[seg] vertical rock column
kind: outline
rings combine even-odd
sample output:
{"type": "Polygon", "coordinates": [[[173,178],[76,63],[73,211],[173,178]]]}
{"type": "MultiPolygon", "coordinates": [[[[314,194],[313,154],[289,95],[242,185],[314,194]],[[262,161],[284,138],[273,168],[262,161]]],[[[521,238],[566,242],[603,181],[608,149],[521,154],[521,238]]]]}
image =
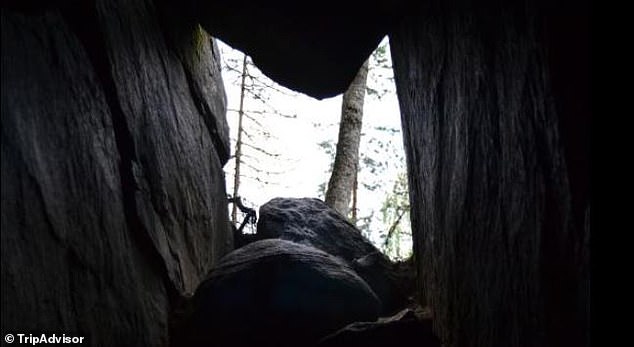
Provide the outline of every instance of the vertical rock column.
{"type": "Polygon", "coordinates": [[[44,8],[14,6],[2,9],[2,101],[1,136],[2,214],[1,223],[2,331],[8,333],[66,333],[85,337],[87,345],[165,345],[169,343],[169,316],[176,299],[192,292],[218,259],[232,248],[228,226],[225,185],[222,167],[228,157],[228,132],[225,116],[225,97],[215,48],[210,37],[176,8],[171,10],[172,20],[165,19],[153,1],[93,1],[52,4],[44,8]]]}
{"type": "MultiPolygon", "coordinates": [[[[572,102],[587,106],[586,84],[565,79],[575,73],[581,75],[575,81],[588,82],[583,64],[574,65],[574,59],[586,59],[582,44],[564,52],[556,47],[583,31],[582,25],[563,31],[552,23],[569,19],[557,16],[555,6],[521,1],[438,1],[432,0],[411,11],[390,36],[408,163],[414,247],[421,283],[434,313],[436,329],[448,346],[587,346],[588,260],[587,242],[589,229],[585,222],[589,208],[587,169],[582,160],[589,154],[584,143],[589,110],[572,102]],[[582,161],[571,161],[573,154],[582,161]]],[[[584,16],[584,11],[571,11],[572,16],[584,16]]]]}

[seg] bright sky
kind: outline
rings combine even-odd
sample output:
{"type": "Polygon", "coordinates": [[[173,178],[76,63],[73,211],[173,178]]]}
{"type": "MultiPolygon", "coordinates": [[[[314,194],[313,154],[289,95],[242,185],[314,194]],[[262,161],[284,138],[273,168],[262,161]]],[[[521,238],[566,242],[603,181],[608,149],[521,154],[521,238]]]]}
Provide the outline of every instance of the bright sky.
{"type": "MultiPolygon", "coordinates": [[[[268,89],[264,92],[267,104],[282,113],[298,117],[289,118],[271,114],[251,113],[266,129],[260,127],[250,120],[245,120],[245,127],[253,138],[251,142],[271,153],[281,153],[279,157],[271,158],[249,148],[243,150],[249,156],[243,159],[261,170],[276,172],[268,176],[243,165],[241,170],[246,176],[257,177],[270,183],[263,183],[248,177],[242,177],[239,194],[246,205],[256,209],[274,197],[320,197],[319,186],[329,179],[328,170],[333,159],[317,144],[329,140],[336,144],[341,113],[341,95],[329,99],[319,100],[289,90],[276,84],[267,78],[257,69],[251,67],[250,72],[283,92],[268,89]],[[258,133],[258,128],[271,133],[269,138],[258,133]]],[[[405,169],[398,102],[393,82],[376,74],[386,75],[386,69],[369,69],[368,85],[375,89],[387,89],[386,94],[379,99],[373,96],[365,95],[363,125],[360,152],[373,155],[373,159],[390,162],[384,173],[378,178],[384,185],[376,191],[359,189],[359,216],[369,215],[374,210],[377,215],[385,195],[393,186],[397,173],[405,169]],[[393,155],[379,148],[376,143],[377,139],[386,143],[393,155]],[[375,127],[397,128],[397,133],[377,131],[375,127]],[[374,137],[374,145],[368,142],[374,137]]],[[[235,146],[238,121],[237,113],[240,97],[240,71],[222,70],[228,102],[228,122],[231,130],[232,154],[235,146]]],[[[241,69],[243,54],[218,40],[224,63],[241,69]]],[[[228,194],[232,194],[234,162],[230,161],[225,167],[228,194]]],[[[266,111],[258,100],[246,97],[245,110],[266,111]]],[[[359,180],[378,180],[375,176],[363,171],[363,165],[359,180]]],[[[391,65],[388,48],[386,57],[391,65]]],[[[387,70],[387,75],[391,75],[391,70],[387,70]]]]}

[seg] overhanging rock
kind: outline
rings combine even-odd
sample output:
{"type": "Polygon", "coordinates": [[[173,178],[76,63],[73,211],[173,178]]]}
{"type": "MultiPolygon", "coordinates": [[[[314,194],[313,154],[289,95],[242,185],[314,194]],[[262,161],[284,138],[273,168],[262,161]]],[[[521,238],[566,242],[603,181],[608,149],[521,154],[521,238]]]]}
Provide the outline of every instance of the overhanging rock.
{"type": "Polygon", "coordinates": [[[197,11],[201,25],[215,36],[250,55],[255,63],[266,75],[282,85],[319,99],[331,97],[344,92],[365,60],[377,46],[388,31],[403,0],[369,6],[367,2],[357,0],[344,2],[340,1],[328,0],[317,3],[292,2],[275,0],[267,2],[249,0],[245,1],[199,1],[197,11]]]}

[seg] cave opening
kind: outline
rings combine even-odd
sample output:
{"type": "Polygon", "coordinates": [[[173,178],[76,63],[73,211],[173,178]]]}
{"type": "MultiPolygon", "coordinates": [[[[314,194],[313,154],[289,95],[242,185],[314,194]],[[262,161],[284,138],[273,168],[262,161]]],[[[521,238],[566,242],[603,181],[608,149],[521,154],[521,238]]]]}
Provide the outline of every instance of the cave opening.
{"type": "MultiPolygon", "coordinates": [[[[243,198],[255,211],[273,197],[317,197],[324,200],[329,176],[332,172],[342,107],[341,95],[323,100],[318,100],[285,88],[263,74],[247,55],[219,41],[219,47],[223,61],[223,78],[228,97],[228,120],[231,131],[232,155],[225,169],[228,191],[243,198]],[[239,160],[241,168],[235,167],[239,160]],[[241,147],[239,156],[236,147],[241,147]]],[[[409,221],[409,200],[399,107],[395,89],[388,39],[386,35],[379,43],[370,58],[368,81],[365,86],[365,102],[363,108],[363,126],[360,136],[357,184],[353,190],[348,218],[379,250],[394,260],[405,260],[412,255],[411,227],[409,221]]],[[[243,226],[247,215],[231,208],[231,219],[236,228],[243,226]]],[[[252,234],[257,231],[248,224],[243,233],[252,234]]]]}

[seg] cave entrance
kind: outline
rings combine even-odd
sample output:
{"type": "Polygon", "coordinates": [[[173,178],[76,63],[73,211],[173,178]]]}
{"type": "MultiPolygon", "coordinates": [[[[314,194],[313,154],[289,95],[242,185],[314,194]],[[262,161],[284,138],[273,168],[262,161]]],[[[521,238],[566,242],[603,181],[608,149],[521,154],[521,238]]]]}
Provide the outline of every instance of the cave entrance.
{"type": "MultiPolygon", "coordinates": [[[[248,56],[217,39],[222,63],[222,71],[227,97],[227,116],[231,136],[232,156],[225,168],[228,194],[241,197],[244,204],[256,210],[274,197],[317,197],[323,200],[333,167],[342,108],[342,94],[322,101],[285,88],[265,76],[248,56]]],[[[370,57],[363,107],[363,124],[360,136],[358,173],[348,217],[366,238],[392,260],[404,260],[412,255],[412,240],[409,213],[409,198],[399,108],[393,74],[388,36],[385,36],[370,57]]],[[[231,209],[231,220],[237,229],[247,217],[237,206],[231,209]]],[[[255,229],[248,223],[242,233],[254,233],[255,229]]]]}

